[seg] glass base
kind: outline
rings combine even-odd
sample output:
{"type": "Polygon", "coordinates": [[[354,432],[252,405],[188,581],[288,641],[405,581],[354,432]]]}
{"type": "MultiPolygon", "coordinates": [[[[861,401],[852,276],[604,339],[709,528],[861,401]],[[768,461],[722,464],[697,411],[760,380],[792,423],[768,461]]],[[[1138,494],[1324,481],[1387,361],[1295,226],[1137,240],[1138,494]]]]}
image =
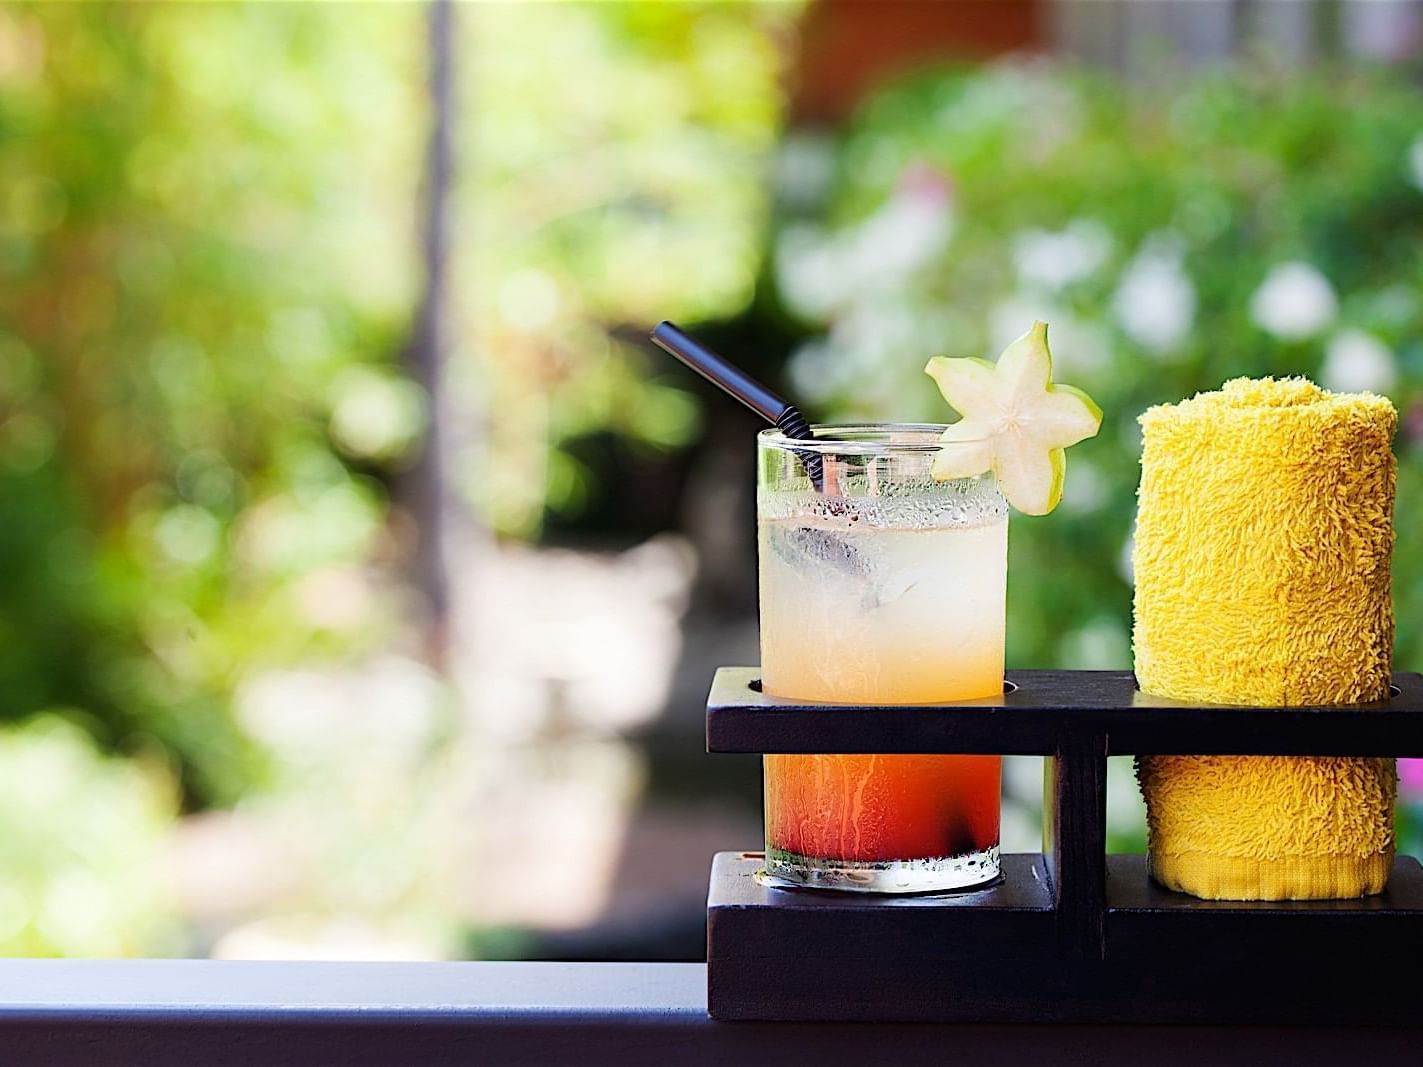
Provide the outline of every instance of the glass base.
{"type": "Polygon", "coordinates": [[[810,857],[768,846],[766,850],[766,867],[756,875],[761,884],[776,888],[810,888],[869,893],[901,894],[942,892],[982,888],[1000,877],[999,848],[995,845],[985,850],[944,858],[884,861],[853,861],[810,857]]]}

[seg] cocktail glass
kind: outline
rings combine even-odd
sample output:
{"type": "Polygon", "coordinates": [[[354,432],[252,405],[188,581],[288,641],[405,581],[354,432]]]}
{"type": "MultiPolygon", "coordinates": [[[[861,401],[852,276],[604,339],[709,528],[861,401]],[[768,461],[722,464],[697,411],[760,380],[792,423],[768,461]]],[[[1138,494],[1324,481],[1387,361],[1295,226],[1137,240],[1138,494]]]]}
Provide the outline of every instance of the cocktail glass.
{"type": "MultiPolygon", "coordinates": [[[[1006,563],[1008,508],[991,474],[939,482],[929,474],[932,461],[940,446],[941,425],[815,426],[810,440],[794,440],[773,429],[758,435],[758,526],[762,686],[770,696],[849,704],[920,704],[986,698],[1003,690],[1006,563]]],[[[1000,756],[973,755],[861,754],[765,756],[766,879],[774,884],[875,892],[941,892],[981,885],[999,875],[1000,756]]]]}

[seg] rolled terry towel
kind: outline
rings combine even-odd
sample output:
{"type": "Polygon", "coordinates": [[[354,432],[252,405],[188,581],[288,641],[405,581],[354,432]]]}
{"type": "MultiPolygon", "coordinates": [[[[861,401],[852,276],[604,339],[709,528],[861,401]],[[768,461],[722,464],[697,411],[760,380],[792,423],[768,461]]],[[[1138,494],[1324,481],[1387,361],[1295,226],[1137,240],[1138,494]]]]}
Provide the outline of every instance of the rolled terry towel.
{"type": "MultiPolygon", "coordinates": [[[[1388,696],[1393,632],[1390,580],[1396,463],[1390,447],[1397,414],[1388,400],[1369,394],[1331,394],[1302,379],[1236,379],[1219,391],[1143,413],[1143,452],[1135,546],[1134,655],[1138,685],[1147,693],[1198,703],[1280,706],[1350,704],[1388,696]]],[[[1393,759],[1157,756],[1138,759],[1138,775],[1147,811],[1151,876],[1167,887],[1209,899],[1319,899],[1356,897],[1382,891],[1392,864],[1396,773],[1393,759]]]]}

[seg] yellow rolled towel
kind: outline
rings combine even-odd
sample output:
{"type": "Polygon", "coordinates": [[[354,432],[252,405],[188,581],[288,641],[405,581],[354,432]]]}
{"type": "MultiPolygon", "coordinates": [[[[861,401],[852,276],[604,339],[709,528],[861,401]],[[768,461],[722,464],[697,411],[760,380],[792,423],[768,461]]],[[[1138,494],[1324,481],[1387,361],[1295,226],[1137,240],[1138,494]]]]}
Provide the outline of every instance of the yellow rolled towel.
{"type": "MultiPolygon", "coordinates": [[[[1279,706],[1344,704],[1382,699],[1388,695],[1393,633],[1390,579],[1396,463],[1390,447],[1397,415],[1389,400],[1369,394],[1331,394],[1302,379],[1236,379],[1217,391],[1143,413],[1143,455],[1134,556],[1136,590],[1133,640],[1137,681],[1144,692],[1197,703],[1279,706]]],[[[1396,767],[1393,759],[1156,756],[1138,760],[1138,775],[1148,811],[1149,863],[1153,878],[1170,888],[1212,899],[1319,899],[1363,896],[1383,890],[1392,863],[1396,767]]]]}

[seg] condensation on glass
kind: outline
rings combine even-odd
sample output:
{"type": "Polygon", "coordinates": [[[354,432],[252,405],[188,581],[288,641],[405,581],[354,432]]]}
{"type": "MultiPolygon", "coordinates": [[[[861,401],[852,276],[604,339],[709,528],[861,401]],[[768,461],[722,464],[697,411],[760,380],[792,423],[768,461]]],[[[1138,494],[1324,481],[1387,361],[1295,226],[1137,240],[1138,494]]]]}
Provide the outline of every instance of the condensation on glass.
{"type": "MultiPolygon", "coordinates": [[[[775,429],[759,434],[757,495],[762,683],[765,693],[802,700],[857,704],[937,703],[986,697],[1002,691],[1008,509],[991,474],[937,482],[930,470],[943,426],[890,424],[814,428],[811,441],[792,441],[775,429]]],[[[766,879],[775,884],[873,892],[943,892],[985,884],[998,876],[1000,757],[976,755],[806,755],[765,756],[766,879]]]]}

